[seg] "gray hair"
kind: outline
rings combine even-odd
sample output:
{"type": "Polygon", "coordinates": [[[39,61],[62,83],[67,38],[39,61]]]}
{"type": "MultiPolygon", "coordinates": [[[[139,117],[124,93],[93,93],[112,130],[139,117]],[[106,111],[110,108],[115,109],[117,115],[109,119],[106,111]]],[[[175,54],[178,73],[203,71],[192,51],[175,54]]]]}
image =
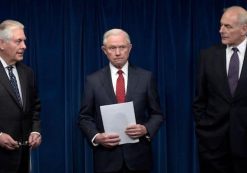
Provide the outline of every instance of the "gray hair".
{"type": "Polygon", "coordinates": [[[224,11],[225,12],[229,10],[238,10],[237,14],[238,16],[238,20],[240,24],[247,24],[247,11],[243,8],[239,6],[230,6],[232,7],[225,8],[224,11]]]}
{"type": "Polygon", "coordinates": [[[6,41],[11,39],[13,34],[12,31],[16,29],[24,29],[24,25],[21,23],[17,21],[13,20],[6,20],[1,23],[0,24],[0,39],[2,39],[6,41]]]}
{"type": "Polygon", "coordinates": [[[127,32],[121,29],[115,29],[117,28],[109,30],[108,31],[104,33],[103,40],[103,45],[106,44],[107,40],[108,37],[112,35],[117,35],[124,34],[127,42],[130,43],[131,43],[130,38],[127,32]]]}

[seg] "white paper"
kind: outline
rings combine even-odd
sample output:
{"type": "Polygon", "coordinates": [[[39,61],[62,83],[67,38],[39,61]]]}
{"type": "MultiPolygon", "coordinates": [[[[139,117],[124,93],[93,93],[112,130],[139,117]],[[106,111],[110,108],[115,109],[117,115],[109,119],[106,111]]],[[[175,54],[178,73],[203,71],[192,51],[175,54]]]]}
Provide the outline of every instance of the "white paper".
{"type": "Polygon", "coordinates": [[[125,130],[127,126],[131,125],[136,124],[133,102],[127,102],[123,103],[115,104],[100,106],[101,113],[104,127],[106,133],[117,133],[120,137],[120,144],[131,143],[135,143],[139,142],[139,139],[133,139],[129,137],[129,136],[125,134],[125,130]]]}

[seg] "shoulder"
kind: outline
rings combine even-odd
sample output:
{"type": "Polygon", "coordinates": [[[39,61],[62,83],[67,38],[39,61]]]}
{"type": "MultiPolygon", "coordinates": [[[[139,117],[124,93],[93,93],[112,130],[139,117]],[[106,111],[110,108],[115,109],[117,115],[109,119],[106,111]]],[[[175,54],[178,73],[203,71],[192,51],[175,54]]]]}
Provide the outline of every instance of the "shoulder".
{"type": "Polygon", "coordinates": [[[219,51],[225,50],[226,48],[226,46],[222,44],[216,44],[218,45],[214,45],[208,48],[204,49],[201,50],[201,54],[208,54],[217,53],[219,51]]]}
{"type": "Polygon", "coordinates": [[[209,64],[209,65],[216,62],[216,60],[221,60],[219,59],[225,58],[226,54],[226,46],[222,44],[217,44],[219,45],[214,45],[206,49],[202,49],[200,53],[200,64],[210,63],[209,64]]]}
{"type": "Polygon", "coordinates": [[[27,73],[33,73],[33,72],[32,68],[25,64],[21,62],[17,62],[19,63],[16,63],[16,68],[24,71],[27,73]]]}
{"type": "Polygon", "coordinates": [[[98,81],[98,80],[103,78],[107,76],[108,75],[110,75],[110,70],[109,66],[107,66],[103,67],[103,68],[96,71],[86,76],[87,81],[96,81],[94,80],[98,81]]]}
{"type": "Polygon", "coordinates": [[[138,75],[151,76],[152,74],[152,72],[150,71],[137,66],[131,65],[129,67],[129,73],[134,73],[138,75]]]}
{"type": "Polygon", "coordinates": [[[146,83],[150,83],[151,80],[152,82],[155,81],[152,72],[142,68],[135,66],[131,65],[130,67],[129,65],[128,74],[129,77],[128,78],[133,80],[135,80],[131,82],[137,81],[136,82],[138,81],[142,83],[142,84],[146,83]]]}

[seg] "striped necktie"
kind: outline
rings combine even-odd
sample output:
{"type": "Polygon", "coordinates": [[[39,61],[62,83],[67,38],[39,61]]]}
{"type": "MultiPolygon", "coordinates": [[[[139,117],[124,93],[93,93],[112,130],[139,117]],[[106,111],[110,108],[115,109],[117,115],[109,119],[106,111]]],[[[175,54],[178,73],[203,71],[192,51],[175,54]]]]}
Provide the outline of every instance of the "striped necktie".
{"type": "Polygon", "coordinates": [[[232,96],[234,95],[236,87],[237,87],[239,75],[239,61],[238,52],[237,54],[238,50],[238,49],[234,47],[233,49],[232,47],[233,53],[230,60],[228,72],[228,80],[229,86],[232,96]]]}
{"type": "Polygon", "coordinates": [[[22,106],[22,102],[19,91],[16,78],[14,74],[13,73],[13,66],[11,65],[7,67],[8,70],[10,83],[15,94],[18,101],[21,106],[22,106]]]}

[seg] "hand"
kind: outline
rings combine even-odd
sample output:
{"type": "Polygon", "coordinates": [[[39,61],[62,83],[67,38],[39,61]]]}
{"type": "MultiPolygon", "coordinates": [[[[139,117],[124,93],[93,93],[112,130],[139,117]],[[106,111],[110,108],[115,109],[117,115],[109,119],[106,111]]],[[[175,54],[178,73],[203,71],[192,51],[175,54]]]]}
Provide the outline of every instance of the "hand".
{"type": "Polygon", "coordinates": [[[5,133],[2,133],[1,137],[0,135],[0,147],[1,147],[8,150],[14,150],[18,148],[19,148],[18,142],[14,140],[11,136],[5,133]]]}
{"type": "Polygon", "coordinates": [[[131,125],[126,128],[125,133],[129,136],[134,139],[139,138],[147,134],[147,130],[145,126],[140,124],[134,124],[136,125],[131,125]]]}
{"type": "Polygon", "coordinates": [[[41,143],[41,135],[37,133],[31,133],[28,140],[29,145],[31,149],[34,148],[38,147],[41,143]]]}
{"type": "Polygon", "coordinates": [[[95,140],[94,138],[95,143],[100,144],[107,148],[112,148],[118,145],[119,145],[120,139],[118,134],[116,133],[99,133],[95,138],[95,140]]]}

